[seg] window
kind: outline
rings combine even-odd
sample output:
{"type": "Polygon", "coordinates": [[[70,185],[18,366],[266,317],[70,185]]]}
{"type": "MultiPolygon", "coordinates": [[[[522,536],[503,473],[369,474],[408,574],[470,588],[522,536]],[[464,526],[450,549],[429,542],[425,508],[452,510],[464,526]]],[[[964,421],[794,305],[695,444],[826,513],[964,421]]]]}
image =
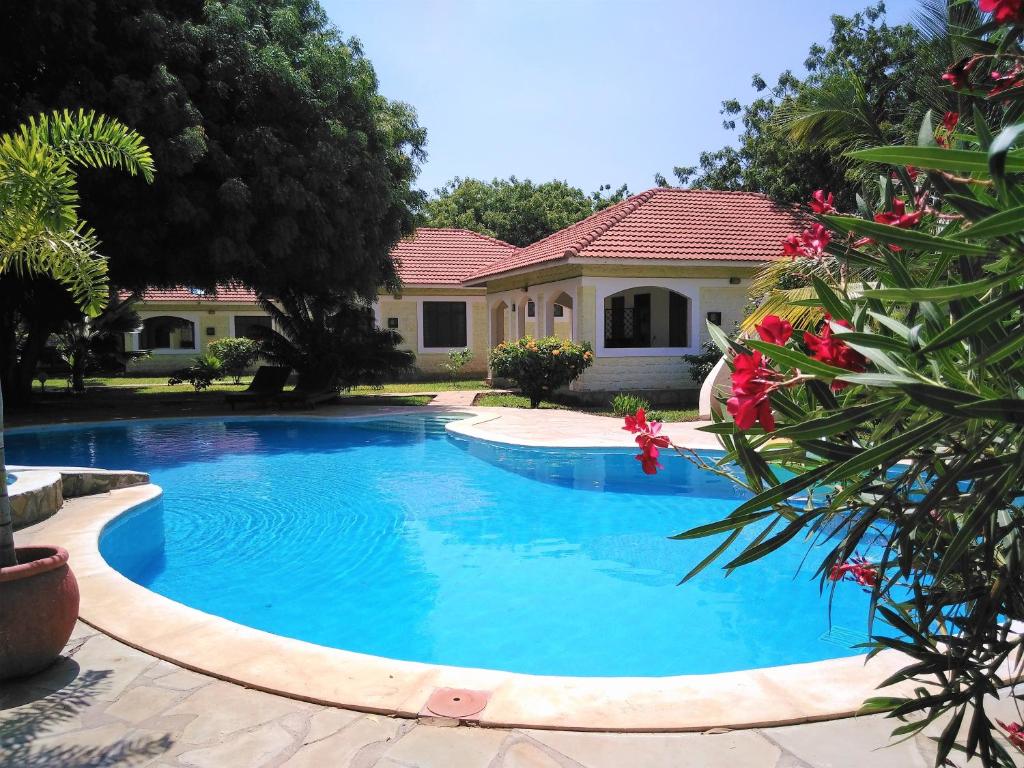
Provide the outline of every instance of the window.
{"type": "Polygon", "coordinates": [[[444,348],[467,347],[467,341],[466,302],[424,301],[422,305],[423,309],[423,347],[428,348],[444,348]]]}
{"type": "Polygon", "coordinates": [[[527,317],[531,318],[536,316],[536,307],[534,301],[530,300],[527,304],[527,317]]]}
{"type": "Polygon", "coordinates": [[[564,317],[564,307],[558,303],[553,306],[553,317],[560,318],[564,317]]]}
{"type": "Polygon", "coordinates": [[[234,336],[237,338],[245,337],[255,339],[260,338],[258,328],[272,328],[272,322],[270,316],[248,316],[236,315],[234,319],[234,336]]]}

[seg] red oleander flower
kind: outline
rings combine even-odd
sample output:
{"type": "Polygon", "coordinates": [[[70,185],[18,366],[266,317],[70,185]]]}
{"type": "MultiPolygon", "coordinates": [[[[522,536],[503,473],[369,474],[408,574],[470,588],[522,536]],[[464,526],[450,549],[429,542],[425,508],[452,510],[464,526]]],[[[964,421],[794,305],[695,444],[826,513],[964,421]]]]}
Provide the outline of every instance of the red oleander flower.
{"type": "Polygon", "coordinates": [[[1006,72],[992,71],[991,76],[995,82],[995,84],[987,96],[992,97],[1012,88],[1019,86],[1024,85],[1024,69],[1019,63],[1006,72]]]}
{"type": "Polygon", "coordinates": [[[875,214],[874,219],[877,223],[880,223],[901,228],[910,228],[917,225],[920,221],[924,214],[923,210],[919,209],[909,214],[906,213],[906,204],[902,199],[894,198],[892,207],[892,211],[875,214]]]}
{"type": "Polygon", "coordinates": [[[1017,723],[1011,723],[1007,724],[996,719],[997,724],[1006,732],[1008,741],[1019,750],[1024,752],[1024,725],[1017,723]]]}
{"type": "Polygon", "coordinates": [[[639,408],[635,416],[626,416],[624,429],[637,435],[635,439],[642,452],[633,457],[641,462],[644,474],[653,474],[664,467],[657,461],[661,449],[669,447],[670,441],[667,436],[659,434],[662,426],[660,422],[647,422],[644,409],[639,408]]]}
{"type": "Polygon", "coordinates": [[[623,429],[632,433],[644,432],[648,430],[649,426],[646,420],[645,410],[639,407],[634,416],[625,416],[625,425],[623,429]]]}
{"type": "Polygon", "coordinates": [[[812,211],[817,214],[826,214],[835,213],[836,210],[833,204],[834,198],[831,192],[826,195],[824,190],[819,189],[812,194],[812,198],[809,202],[809,206],[812,211]]]}
{"type": "Polygon", "coordinates": [[[793,234],[786,237],[783,242],[783,254],[789,256],[794,259],[799,256],[811,258],[819,258],[823,256],[825,250],[831,239],[831,232],[821,224],[815,223],[799,235],[793,234]]]}
{"type": "Polygon", "coordinates": [[[803,255],[803,246],[799,235],[795,234],[790,234],[783,241],[783,255],[788,256],[792,259],[803,255]]]}
{"type": "Polygon", "coordinates": [[[943,75],[941,79],[955,89],[959,90],[969,88],[970,86],[970,72],[974,65],[975,61],[972,57],[967,57],[951,65],[943,75]]]}
{"type": "Polygon", "coordinates": [[[757,422],[768,432],[774,431],[775,423],[768,396],[775,387],[775,371],[764,365],[764,358],[758,350],[749,355],[744,354],[736,355],[732,377],[732,386],[733,396],[728,399],[726,405],[738,428],[744,430],[751,428],[757,422]]]}
{"type": "Polygon", "coordinates": [[[915,167],[909,165],[904,167],[911,181],[914,182],[918,179],[919,173],[915,167]]]}
{"type": "Polygon", "coordinates": [[[952,132],[956,127],[960,118],[960,113],[950,111],[945,113],[943,121],[943,126],[948,132],[952,132]]]}
{"type": "Polygon", "coordinates": [[[782,319],[775,315],[770,315],[765,317],[761,324],[755,326],[755,329],[763,341],[779,345],[785,345],[791,336],[793,331],[792,324],[788,321],[782,319]]]}
{"type": "Polygon", "coordinates": [[[1024,0],[979,0],[979,8],[982,12],[992,14],[994,19],[1000,23],[1024,21],[1024,0]]]}
{"type": "MultiPolygon", "coordinates": [[[[834,336],[830,322],[832,318],[826,313],[824,324],[818,336],[805,331],[804,341],[810,352],[812,358],[828,364],[854,372],[863,372],[866,368],[866,358],[851,348],[841,340],[834,336]]],[[[832,381],[832,390],[837,392],[849,385],[845,382],[832,381]]],[[[846,320],[838,320],[834,323],[845,328],[853,328],[846,320]]]]}
{"type": "Polygon", "coordinates": [[[876,566],[863,557],[853,557],[849,563],[841,564],[834,564],[829,574],[829,579],[834,582],[839,581],[849,575],[859,586],[872,587],[878,582],[878,572],[876,566]]]}

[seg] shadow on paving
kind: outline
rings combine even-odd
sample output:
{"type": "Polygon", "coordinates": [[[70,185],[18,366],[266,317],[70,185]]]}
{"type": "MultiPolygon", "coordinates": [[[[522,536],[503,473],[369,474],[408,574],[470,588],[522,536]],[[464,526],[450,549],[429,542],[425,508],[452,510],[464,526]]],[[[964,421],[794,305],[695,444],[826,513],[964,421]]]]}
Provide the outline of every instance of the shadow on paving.
{"type": "Polygon", "coordinates": [[[108,766],[128,766],[148,762],[169,750],[174,743],[169,734],[156,738],[125,738],[103,746],[74,745],[75,732],[63,732],[63,727],[89,707],[98,694],[103,691],[111,674],[109,670],[82,670],[74,660],[63,656],[55,665],[37,676],[4,682],[0,695],[0,768],[104,768],[108,766]],[[33,683],[45,675],[45,688],[33,683]]]}

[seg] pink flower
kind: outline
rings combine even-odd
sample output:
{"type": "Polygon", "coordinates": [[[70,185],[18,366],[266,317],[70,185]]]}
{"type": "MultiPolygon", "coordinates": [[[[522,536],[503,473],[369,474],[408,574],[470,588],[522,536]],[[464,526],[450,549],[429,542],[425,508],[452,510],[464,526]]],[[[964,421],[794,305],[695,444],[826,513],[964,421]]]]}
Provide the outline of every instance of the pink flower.
{"type": "Polygon", "coordinates": [[[817,214],[828,214],[836,212],[833,202],[833,195],[830,191],[826,196],[825,190],[819,189],[812,194],[812,198],[809,202],[809,206],[812,211],[817,214]]]}
{"type": "Polygon", "coordinates": [[[658,470],[664,468],[658,460],[660,451],[656,444],[652,443],[648,443],[640,447],[642,452],[633,458],[641,462],[643,473],[651,475],[656,474],[658,470]]]}
{"type": "Polygon", "coordinates": [[[725,403],[739,430],[748,430],[756,423],[760,423],[767,433],[775,430],[775,423],[768,397],[776,385],[774,381],[776,372],[764,365],[764,358],[758,350],[749,355],[744,354],[736,355],[732,377],[732,387],[733,395],[725,403]]]}
{"type": "Polygon", "coordinates": [[[646,420],[645,410],[639,407],[634,416],[625,416],[625,425],[623,429],[632,433],[645,432],[648,430],[649,426],[646,420]]]}
{"type": "Polygon", "coordinates": [[[943,75],[941,79],[955,89],[959,90],[969,88],[970,86],[970,73],[975,63],[975,59],[969,57],[960,60],[949,67],[943,75]]]}
{"type": "Polygon", "coordinates": [[[780,346],[785,345],[792,335],[793,329],[792,324],[788,321],[782,319],[775,315],[770,315],[765,317],[761,324],[754,326],[762,340],[780,346]]]}
{"type": "MultiPolygon", "coordinates": [[[[830,324],[831,316],[826,314],[824,324],[818,336],[814,335],[809,332],[804,332],[804,342],[807,346],[813,358],[825,363],[854,372],[863,372],[866,368],[866,358],[851,348],[842,341],[834,336],[830,324]]],[[[833,391],[840,391],[849,384],[836,380],[831,384],[833,391]]],[[[846,320],[839,320],[835,323],[845,328],[853,328],[846,320]]]]}
{"type": "Polygon", "coordinates": [[[853,557],[849,563],[833,565],[828,578],[835,583],[850,575],[857,584],[867,587],[872,587],[877,583],[878,575],[877,567],[862,557],[853,557]]]}
{"type": "Polygon", "coordinates": [[[1007,733],[1007,738],[1010,743],[1019,750],[1024,752],[1024,725],[1017,723],[1006,724],[996,719],[997,724],[1007,733]]]}
{"type": "Polygon", "coordinates": [[[979,8],[982,12],[992,14],[995,20],[1000,23],[1024,21],[1024,0],[979,0],[979,8]]]}
{"type": "Polygon", "coordinates": [[[644,409],[639,408],[634,416],[626,416],[624,429],[637,435],[635,439],[642,452],[634,457],[641,462],[645,474],[654,474],[663,467],[658,461],[660,449],[667,448],[671,443],[667,436],[659,434],[662,426],[660,422],[647,422],[644,409]]]}
{"type": "Polygon", "coordinates": [[[1016,64],[1013,68],[1003,73],[996,71],[991,72],[991,76],[995,81],[995,85],[989,92],[988,96],[992,97],[1010,89],[1024,84],[1024,69],[1020,64],[1016,64]]]}
{"type": "Polygon", "coordinates": [[[813,258],[821,258],[831,239],[831,232],[819,223],[814,223],[799,235],[792,234],[786,237],[783,242],[783,254],[795,259],[798,256],[813,258]]]}

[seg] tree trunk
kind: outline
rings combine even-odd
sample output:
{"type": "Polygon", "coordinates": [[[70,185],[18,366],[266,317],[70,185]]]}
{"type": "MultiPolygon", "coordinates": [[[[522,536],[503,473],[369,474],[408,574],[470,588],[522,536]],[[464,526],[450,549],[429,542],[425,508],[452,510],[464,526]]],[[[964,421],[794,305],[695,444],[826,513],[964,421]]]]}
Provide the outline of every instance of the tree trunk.
{"type": "Polygon", "coordinates": [[[17,560],[14,545],[12,516],[10,500],[7,490],[7,477],[3,433],[3,400],[2,389],[0,389],[0,567],[9,567],[17,564],[17,560]]]}
{"type": "Polygon", "coordinates": [[[86,353],[82,350],[78,350],[73,354],[71,362],[72,386],[73,391],[77,393],[84,393],[86,389],[85,382],[85,357],[86,353]]]}

